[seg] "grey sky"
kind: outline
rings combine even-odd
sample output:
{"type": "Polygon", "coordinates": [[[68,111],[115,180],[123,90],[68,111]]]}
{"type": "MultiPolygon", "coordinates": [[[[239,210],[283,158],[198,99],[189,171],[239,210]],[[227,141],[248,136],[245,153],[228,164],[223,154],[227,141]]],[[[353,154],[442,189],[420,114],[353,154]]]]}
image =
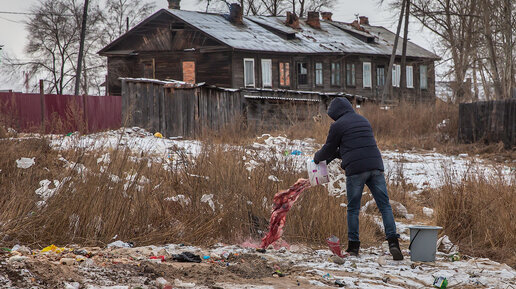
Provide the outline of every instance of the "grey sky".
{"type": "MultiPolygon", "coordinates": [[[[380,25],[395,31],[396,25],[396,20],[392,12],[387,9],[386,5],[378,6],[378,0],[337,0],[337,4],[333,11],[335,20],[350,22],[355,18],[354,14],[358,14],[368,16],[372,25],[380,25]]],[[[25,58],[23,51],[26,39],[29,34],[25,29],[23,22],[27,15],[0,14],[0,45],[4,45],[4,50],[11,55],[15,55],[21,58],[25,58]]],[[[24,12],[28,12],[32,6],[37,4],[39,0],[26,0],[22,1],[4,0],[0,0],[0,11],[24,12]]],[[[431,34],[421,30],[420,26],[415,23],[412,26],[412,31],[409,31],[409,39],[419,45],[429,50],[433,50],[432,44],[433,42],[431,34]]],[[[181,8],[185,10],[201,10],[205,8],[198,4],[198,0],[181,0],[181,8]]],[[[165,0],[152,0],[156,5],[157,9],[166,8],[169,3],[165,0]]]]}

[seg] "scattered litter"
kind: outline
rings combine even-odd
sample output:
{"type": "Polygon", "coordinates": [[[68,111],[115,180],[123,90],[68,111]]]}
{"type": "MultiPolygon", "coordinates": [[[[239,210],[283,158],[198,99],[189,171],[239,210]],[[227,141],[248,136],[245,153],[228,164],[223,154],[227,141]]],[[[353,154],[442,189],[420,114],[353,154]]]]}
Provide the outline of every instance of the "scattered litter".
{"type": "Polygon", "coordinates": [[[14,252],[14,251],[26,254],[30,254],[31,253],[31,249],[25,246],[21,245],[16,244],[18,245],[13,246],[13,248],[9,250],[14,252]]]}
{"type": "Polygon", "coordinates": [[[70,250],[63,247],[58,247],[52,244],[52,245],[46,247],[41,250],[41,253],[53,252],[56,253],[61,253],[67,250],[70,250]]]}
{"type": "Polygon", "coordinates": [[[134,244],[131,242],[127,242],[127,243],[120,240],[118,240],[108,244],[107,247],[110,248],[130,248],[134,247],[134,244]]]}
{"type": "Polygon", "coordinates": [[[61,258],[59,262],[60,264],[65,265],[74,265],[76,261],[74,258],[61,258]]]}
{"type": "Polygon", "coordinates": [[[464,153],[457,155],[462,158],[465,158],[469,156],[467,153],[464,153]]]}
{"type": "Polygon", "coordinates": [[[343,255],[342,251],[339,238],[333,235],[330,237],[326,239],[327,243],[331,251],[336,255],[341,258],[347,257],[350,254],[344,253],[343,255]]]}
{"type": "Polygon", "coordinates": [[[194,254],[190,252],[184,252],[180,254],[174,254],[172,255],[173,259],[174,260],[178,262],[191,262],[200,263],[201,261],[201,259],[199,255],[194,254]]]}
{"type": "Polygon", "coordinates": [[[432,217],[434,212],[435,211],[431,208],[423,207],[423,213],[428,217],[432,217]]]}
{"type": "Polygon", "coordinates": [[[437,250],[445,253],[450,254],[457,253],[459,250],[458,246],[453,244],[449,239],[450,238],[446,235],[445,235],[438,239],[436,246],[437,246],[437,250]]]}
{"type": "Polygon", "coordinates": [[[163,255],[159,255],[161,256],[151,256],[150,259],[157,260],[161,260],[161,262],[165,262],[165,256],[163,255]]]}
{"type": "Polygon", "coordinates": [[[163,135],[159,132],[157,132],[153,135],[157,138],[163,138],[163,135]]]}
{"type": "Polygon", "coordinates": [[[339,265],[343,265],[345,262],[344,258],[340,257],[336,255],[332,255],[330,258],[330,260],[334,263],[339,265]]]}
{"type": "Polygon", "coordinates": [[[451,259],[449,260],[453,262],[461,260],[461,256],[460,253],[457,252],[457,253],[452,254],[448,257],[451,259]]]}
{"type": "Polygon", "coordinates": [[[180,288],[194,288],[196,287],[196,283],[184,282],[178,279],[175,279],[174,284],[176,286],[180,288]]]}
{"type": "Polygon", "coordinates": [[[29,168],[35,164],[35,157],[31,158],[27,158],[23,157],[17,160],[16,159],[17,167],[20,168],[25,169],[29,168]]]}
{"type": "Polygon", "coordinates": [[[292,155],[298,155],[296,156],[302,155],[302,152],[298,150],[295,150],[290,153],[292,155]]]}
{"type": "Polygon", "coordinates": [[[433,285],[434,287],[443,289],[447,288],[448,282],[448,281],[446,277],[438,276],[440,277],[436,277],[433,283],[433,285]]]}
{"type": "Polygon", "coordinates": [[[346,287],[346,283],[345,282],[340,280],[336,280],[335,282],[335,286],[336,285],[339,287],[346,287]]]}
{"type": "Polygon", "coordinates": [[[274,182],[278,182],[280,181],[277,177],[273,175],[269,175],[268,178],[270,180],[274,182]]]}
{"type": "Polygon", "coordinates": [[[15,255],[13,256],[11,256],[8,260],[9,263],[19,262],[23,262],[27,260],[28,258],[27,256],[15,255]]]}
{"type": "Polygon", "coordinates": [[[203,194],[200,200],[203,203],[208,203],[208,204],[214,212],[215,210],[215,206],[213,200],[213,194],[203,194]]]}

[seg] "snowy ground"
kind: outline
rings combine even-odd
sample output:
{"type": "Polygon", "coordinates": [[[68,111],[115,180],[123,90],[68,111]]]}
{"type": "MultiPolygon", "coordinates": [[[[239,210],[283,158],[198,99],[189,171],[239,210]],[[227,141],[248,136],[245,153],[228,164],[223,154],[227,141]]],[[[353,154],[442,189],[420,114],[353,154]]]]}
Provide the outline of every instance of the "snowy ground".
{"type": "Polygon", "coordinates": [[[0,258],[0,287],[5,288],[99,288],[120,289],[143,288],[288,288],[339,287],[337,283],[348,288],[430,288],[436,277],[446,277],[450,287],[461,288],[467,286],[474,288],[514,288],[516,284],[516,271],[504,264],[500,264],[487,259],[463,257],[458,261],[452,261],[443,253],[437,253],[437,261],[431,263],[411,262],[405,250],[406,259],[402,261],[393,261],[391,256],[380,248],[364,249],[359,257],[349,257],[344,259],[342,264],[337,264],[331,260],[330,250],[314,250],[302,246],[292,245],[289,249],[269,250],[264,254],[258,253],[253,249],[235,245],[230,246],[220,245],[208,249],[174,244],[164,246],[153,246],[133,248],[77,248],[73,251],[42,253],[38,250],[31,251],[25,247],[9,253],[3,252],[4,258],[0,258]],[[172,254],[179,254],[186,251],[199,255],[203,259],[201,263],[179,263],[171,259],[172,254]],[[80,254],[91,254],[86,257],[80,254]],[[157,255],[157,259],[150,258],[157,255]]]}
{"type": "MultiPolygon", "coordinates": [[[[351,257],[344,260],[344,264],[338,265],[330,260],[330,250],[314,250],[301,246],[292,245],[289,249],[271,250],[264,254],[256,253],[254,249],[237,246],[220,246],[212,248],[200,248],[175,245],[162,247],[93,249],[86,248],[94,253],[93,257],[84,258],[69,252],[48,255],[37,252],[4,252],[0,254],[0,287],[5,288],[138,288],[165,288],[167,283],[176,288],[286,288],[293,287],[306,288],[330,286],[336,287],[336,281],[343,283],[348,288],[426,288],[431,286],[435,277],[447,277],[450,287],[516,288],[516,271],[506,265],[483,259],[464,257],[460,260],[452,262],[448,257],[449,251],[438,253],[436,263],[411,262],[408,250],[404,252],[406,261],[394,262],[381,246],[362,250],[362,255],[358,258],[351,257]],[[209,258],[198,264],[177,263],[171,260],[170,256],[185,251],[190,251],[209,258]],[[63,258],[72,258],[73,265],[60,265],[63,258]],[[286,273],[286,277],[273,277],[276,270],[286,273]],[[166,261],[154,260],[150,256],[166,256],[166,261]]],[[[429,151],[408,151],[403,152],[384,150],[383,155],[387,177],[394,181],[402,179],[413,185],[415,194],[429,188],[439,188],[445,175],[461,180],[467,173],[514,180],[516,164],[494,165],[477,157],[464,154],[451,156],[429,151]]],[[[178,150],[195,156],[204,148],[200,141],[158,138],[140,128],[124,128],[119,130],[84,136],[67,136],[55,135],[49,136],[54,149],[108,150],[119,147],[127,147],[137,154],[143,152],[154,161],[163,163],[165,168],[171,168],[178,150]]],[[[292,140],[279,136],[262,135],[254,144],[244,147],[249,158],[244,159],[249,170],[255,168],[257,160],[290,158],[299,172],[305,171],[305,163],[319,147],[312,139],[292,140]]],[[[337,161],[329,165],[331,182],[326,185],[330,194],[336,196],[345,194],[345,177],[337,161]]],[[[404,241],[409,239],[408,225],[418,223],[409,217],[410,211],[404,221],[396,223],[404,241]]],[[[109,152],[99,158],[99,162],[109,162],[109,152]]],[[[22,167],[39,160],[23,161],[22,167]]],[[[42,188],[49,185],[48,181],[41,184],[42,188]]],[[[425,207],[427,213],[431,215],[431,209],[425,207]]]]}

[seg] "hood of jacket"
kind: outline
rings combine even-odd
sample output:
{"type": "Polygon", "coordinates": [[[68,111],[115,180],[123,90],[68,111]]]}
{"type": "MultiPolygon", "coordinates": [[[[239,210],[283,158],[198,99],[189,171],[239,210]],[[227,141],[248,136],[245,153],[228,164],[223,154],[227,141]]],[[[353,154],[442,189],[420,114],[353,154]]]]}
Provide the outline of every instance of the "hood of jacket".
{"type": "Polygon", "coordinates": [[[333,99],[329,106],[328,111],[328,115],[335,121],[340,118],[340,117],[346,113],[350,112],[354,113],[354,110],[350,102],[344,97],[338,97],[334,99],[333,99]]]}

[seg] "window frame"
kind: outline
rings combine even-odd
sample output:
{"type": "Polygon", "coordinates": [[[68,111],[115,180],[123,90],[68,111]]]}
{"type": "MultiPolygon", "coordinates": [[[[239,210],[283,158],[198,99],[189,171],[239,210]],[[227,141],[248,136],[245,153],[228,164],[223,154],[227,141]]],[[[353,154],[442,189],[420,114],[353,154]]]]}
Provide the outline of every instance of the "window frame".
{"type": "Polygon", "coordinates": [[[362,80],[363,88],[372,88],[372,66],[371,62],[367,62],[365,60],[363,63],[363,76],[362,80]],[[368,71],[364,68],[369,67],[369,74],[367,79],[366,77],[366,71],[368,71]],[[366,84],[366,78],[368,81],[368,87],[366,84]]]}
{"type": "Polygon", "coordinates": [[[309,70],[308,63],[309,62],[303,61],[300,61],[296,62],[296,67],[297,85],[300,86],[307,85],[309,84],[308,75],[309,70]],[[305,75],[306,79],[304,83],[300,83],[301,69],[299,69],[303,67],[299,66],[303,64],[307,65],[306,66],[305,71],[306,71],[304,75],[305,75]]]}
{"type": "Polygon", "coordinates": [[[413,66],[411,65],[407,65],[406,68],[406,84],[407,88],[414,88],[413,68],[413,66]],[[409,72],[410,70],[410,74],[409,72]]]}
{"type": "Polygon", "coordinates": [[[261,59],[261,69],[262,83],[262,87],[265,87],[272,88],[272,59],[261,59]],[[269,83],[265,83],[264,74],[264,63],[268,63],[269,67],[268,66],[269,76],[269,83]]]}
{"type": "Polygon", "coordinates": [[[356,87],[356,70],[355,63],[346,63],[346,86],[349,87],[356,87]],[[348,78],[350,81],[351,83],[348,82],[348,78]],[[348,71],[348,67],[350,68],[348,71]],[[348,77],[349,74],[349,78],[348,77]]]}
{"type": "Polygon", "coordinates": [[[255,59],[253,58],[245,58],[243,59],[244,73],[244,87],[256,87],[256,83],[255,68],[255,59]],[[245,82],[247,81],[246,62],[252,62],[252,68],[253,80],[253,84],[251,85],[249,85],[245,82]]]}
{"type": "Polygon", "coordinates": [[[401,73],[401,65],[397,64],[393,64],[392,71],[392,86],[395,87],[399,88],[400,87],[401,73]]]}
{"type": "Polygon", "coordinates": [[[331,77],[330,82],[331,86],[336,86],[340,87],[342,82],[341,77],[341,63],[339,62],[331,62],[330,67],[330,71],[331,77]],[[336,76],[338,76],[338,81],[335,81],[336,79],[335,75],[336,76]],[[338,66],[339,67],[334,67],[334,66],[338,66]]]}
{"type": "Polygon", "coordinates": [[[286,61],[280,61],[278,62],[279,86],[282,87],[290,87],[291,83],[290,74],[290,62],[286,61]],[[284,77],[285,83],[282,84],[281,78],[284,77]],[[282,71],[282,64],[283,66],[283,74],[282,71]]]}
{"type": "Polygon", "coordinates": [[[385,65],[376,65],[376,79],[377,81],[376,86],[379,87],[384,87],[386,82],[385,71],[385,65]],[[380,80],[379,76],[380,77],[379,69],[383,70],[382,71],[381,75],[382,77],[382,83],[380,86],[379,80],[380,80]]]}
{"type": "Polygon", "coordinates": [[[419,85],[421,90],[427,90],[428,88],[428,66],[424,64],[422,65],[420,65],[419,70],[420,81],[420,85],[419,85]],[[424,87],[422,86],[423,80],[424,79],[425,86],[424,87]],[[425,68],[424,71],[424,78],[423,75],[423,67],[425,68]]]}
{"type": "Polygon", "coordinates": [[[195,60],[185,59],[183,60],[181,60],[181,67],[182,81],[187,82],[185,79],[185,75],[184,66],[185,63],[193,63],[194,73],[194,85],[197,80],[197,69],[196,71],[197,65],[195,64],[197,64],[195,60]]]}
{"type": "Polygon", "coordinates": [[[324,66],[323,62],[315,62],[314,69],[315,86],[322,87],[320,86],[324,86],[324,66]],[[320,83],[318,83],[318,76],[320,76],[320,83]],[[318,64],[320,64],[320,69],[317,68],[318,64]]]}

